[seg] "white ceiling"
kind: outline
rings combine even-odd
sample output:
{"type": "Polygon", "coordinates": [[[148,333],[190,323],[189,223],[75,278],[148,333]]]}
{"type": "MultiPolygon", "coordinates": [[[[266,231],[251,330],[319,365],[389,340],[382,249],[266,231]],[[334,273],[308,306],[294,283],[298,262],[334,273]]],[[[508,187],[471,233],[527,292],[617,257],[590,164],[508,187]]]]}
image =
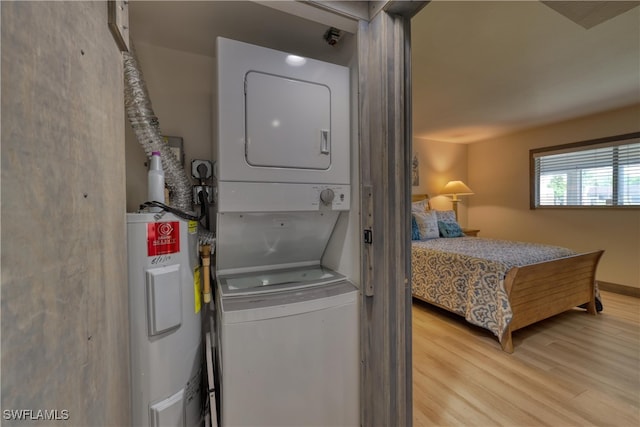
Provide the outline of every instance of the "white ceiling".
{"type": "Polygon", "coordinates": [[[353,35],[345,33],[337,45],[331,46],[324,41],[323,35],[331,25],[341,25],[340,19],[334,21],[330,14],[317,9],[315,18],[329,22],[327,25],[297,17],[277,9],[289,2],[269,1],[270,7],[251,1],[133,1],[129,4],[130,32],[133,40],[207,56],[215,57],[215,38],[219,36],[286,51],[291,53],[337,63],[343,65],[347,65],[351,57],[354,39],[353,35]]]}
{"type": "MultiPolygon", "coordinates": [[[[413,89],[413,129],[416,137],[439,141],[468,143],[532,127],[640,103],[640,6],[587,30],[539,1],[440,1],[430,2],[412,21],[413,89]]],[[[133,40],[214,57],[214,41],[218,35],[345,65],[349,63],[355,43],[354,36],[346,32],[338,45],[330,47],[321,37],[330,25],[341,27],[339,22],[330,22],[326,15],[314,21],[302,19],[275,9],[276,1],[269,7],[253,2],[239,1],[163,1],[157,2],[135,1],[129,3],[131,33],[133,40]]]]}
{"type": "Polygon", "coordinates": [[[523,129],[640,103],[640,6],[591,28],[586,29],[538,1],[504,1],[490,2],[432,1],[412,20],[413,88],[413,128],[415,137],[448,142],[473,142],[523,129]]]}

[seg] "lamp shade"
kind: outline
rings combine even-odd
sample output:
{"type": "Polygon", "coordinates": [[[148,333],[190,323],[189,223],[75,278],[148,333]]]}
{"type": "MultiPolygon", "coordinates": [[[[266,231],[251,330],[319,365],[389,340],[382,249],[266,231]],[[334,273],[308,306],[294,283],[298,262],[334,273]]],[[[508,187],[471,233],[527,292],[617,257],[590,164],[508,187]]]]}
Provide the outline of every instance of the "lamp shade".
{"type": "Polygon", "coordinates": [[[446,184],[443,188],[440,193],[442,195],[474,195],[473,191],[464,183],[458,180],[459,181],[451,181],[446,184]]]}

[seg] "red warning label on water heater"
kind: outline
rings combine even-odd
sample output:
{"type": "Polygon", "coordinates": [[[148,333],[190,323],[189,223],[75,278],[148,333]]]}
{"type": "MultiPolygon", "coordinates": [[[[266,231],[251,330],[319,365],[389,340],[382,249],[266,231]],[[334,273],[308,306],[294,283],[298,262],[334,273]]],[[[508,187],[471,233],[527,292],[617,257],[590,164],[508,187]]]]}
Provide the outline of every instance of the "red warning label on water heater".
{"type": "Polygon", "coordinates": [[[173,222],[167,222],[147,223],[147,240],[148,256],[153,256],[176,253],[180,251],[180,243],[179,224],[178,220],[173,222]]]}

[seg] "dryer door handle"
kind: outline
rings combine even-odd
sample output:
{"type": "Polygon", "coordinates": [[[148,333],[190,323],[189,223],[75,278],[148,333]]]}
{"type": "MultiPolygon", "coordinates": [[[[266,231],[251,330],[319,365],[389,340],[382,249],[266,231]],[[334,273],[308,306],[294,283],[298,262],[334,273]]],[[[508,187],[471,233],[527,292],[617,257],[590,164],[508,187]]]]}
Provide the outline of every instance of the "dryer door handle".
{"type": "Polygon", "coordinates": [[[320,130],[321,144],[320,153],[326,155],[330,154],[329,141],[329,130],[320,130]]]}

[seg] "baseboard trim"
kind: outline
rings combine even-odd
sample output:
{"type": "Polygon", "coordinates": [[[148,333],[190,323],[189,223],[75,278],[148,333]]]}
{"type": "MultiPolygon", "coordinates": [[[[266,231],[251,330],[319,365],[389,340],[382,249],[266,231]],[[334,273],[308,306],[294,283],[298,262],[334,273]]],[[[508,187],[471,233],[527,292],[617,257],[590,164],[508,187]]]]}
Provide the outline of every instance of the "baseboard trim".
{"type": "Polygon", "coordinates": [[[598,286],[600,290],[606,291],[619,294],[640,298],[640,288],[639,288],[602,281],[598,281],[598,286]]]}

